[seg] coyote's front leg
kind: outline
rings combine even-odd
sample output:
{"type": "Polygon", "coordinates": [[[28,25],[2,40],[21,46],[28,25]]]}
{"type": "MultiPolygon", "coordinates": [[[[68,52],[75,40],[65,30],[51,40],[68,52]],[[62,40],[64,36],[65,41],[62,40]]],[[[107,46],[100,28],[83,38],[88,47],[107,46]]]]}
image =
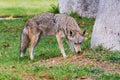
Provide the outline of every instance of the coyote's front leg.
{"type": "Polygon", "coordinates": [[[62,39],[61,32],[58,32],[56,35],[57,41],[62,54],[65,59],[67,57],[65,53],[64,48],[62,43],[62,39]]]}

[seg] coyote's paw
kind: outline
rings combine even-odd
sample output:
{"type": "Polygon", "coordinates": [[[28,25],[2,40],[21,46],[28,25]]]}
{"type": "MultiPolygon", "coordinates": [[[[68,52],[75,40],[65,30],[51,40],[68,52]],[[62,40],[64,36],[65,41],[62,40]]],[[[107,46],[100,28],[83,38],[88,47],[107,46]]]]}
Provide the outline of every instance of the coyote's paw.
{"type": "Polygon", "coordinates": [[[21,52],[20,55],[20,57],[24,57],[24,53],[21,52]]]}

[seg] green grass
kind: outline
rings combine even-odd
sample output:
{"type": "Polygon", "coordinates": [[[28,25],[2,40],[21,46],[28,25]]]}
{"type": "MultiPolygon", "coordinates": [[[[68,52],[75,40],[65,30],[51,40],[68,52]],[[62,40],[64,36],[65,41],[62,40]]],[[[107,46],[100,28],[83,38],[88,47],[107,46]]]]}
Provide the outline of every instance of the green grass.
{"type": "Polygon", "coordinates": [[[120,78],[120,76],[117,74],[103,74],[98,78],[96,79],[99,80],[119,80],[120,78]]]}
{"type": "MultiPolygon", "coordinates": [[[[38,80],[42,78],[50,78],[56,80],[68,80],[81,78],[83,76],[96,80],[118,80],[120,79],[120,75],[115,73],[109,74],[111,73],[106,73],[103,69],[94,67],[95,66],[84,66],[80,67],[76,64],[63,64],[55,66],[49,66],[51,67],[46,66],[42,66],[37,64],[34,64],[38,61],[45,60],[54,57],[61,56],[60,51],[55,37],[43,37],[38,45],[35,49],[35,58],[32,62],[29,57],[28,50],[27,51],[24,58],[20,58],[19,56],[20,46],[20,35],[24,25],[25,21],[37,14],[45,12],[51,12],[58,13],[58,8],[54,6],[51,7],[51,3],[57,6],[57,0],[9,0],[0,0],[0,16],[12,15],[13,16],[17,15],[18,16],[24,16],[23,18],[14,20],[0,20],[0,80],[24,80],[26,75],[34,77],[36,77],[38,80]]],[[[80,25],[82,30],[86,29],[88,33],[84,36],[88,39],[82,44],[82,52],[84,52],[83,57],[91,59],[97,61],[107,61],[111,63],[113,63],[120,64],[120,52],[111,52],[100,47],[94,50],[90,50],[90,42],[92,30],[94,23],[95,19],[90,19],[82,17],[77,16],[76,13],[71,13],[71,17],[72,16],[76,19],[78,24],[80,25]]],[[[65,50],[68,56],[72,54],[68,54],[71,53],[69,48],[65,40],[64,38],[63,43],[64,41],[65,50]]]]}
{"type": "Polygon", "coordinates": [[[80,78],[83,76],[87,76],[85,77],[92,75],[103,74],[104,72],[102,69],[91,67],[88,68],[83,66],[84,67],[79,67],[73,64],[69,64],[67,65],[53,66],[48,68],[48,67],[43,66],[39,66],[37,65],[33,67],[30,69],[28,69],[28,73],[31,72],[31,73],[36,75],[37,77],[41,77],[41,78],[45,75],[50,76],[48,77],[54,80],[57,80],[55,79],[60,80],[65,80],[63,79],[68,80],[80,78]],[[46,73],[44,73],[45,70],[46,73]]]}
{"type": "Polygon", "coordinates": [[[57,5],[57,0],[33,0],[35,1],[31,0],[0,0],[0,16],[13,15],[11,16],[16,15],[24,16],[27,15],[32,15],[39,14],[39,13],[48,11],[51,5],[52,4],[57,5]]]}
{"type": "MultiPolygon", "coordinates": [[[[86,68],[88,67],[81,67],[81,68],[75,65],[72,65],[74,66],[67,64],[69,65],[54,66],[49,68],[46,66],[39,66],[34,65],[30,67],[30,69],[26,68],[28,67],[33,63],[37,61],[46,59],[61,55],[59,50],[57,42],[55,38],[56,37],[43,37],[38,45],[35,49],[35,59],[34,61],[30,61],[28,52],[27,50],[26,55],[24,58],[20,58],[19,55],[20,37],[21,31],[23,27],[25,20],[29,17],[26,17],[26,18],[14,20],[0,21],[1,27],[0,34],[1,32],[0,48],[1,48],[0,52],[2,56],[0,58],[0,75],[1,73],[0,79],[4,79],[8,80],[11,78],[15,80],[19,79],[23,79],[21,78],[25,73],[29,73],[36,76],[38,79],[46,75],[46,72],[49,73],[47,76],[49,76],[49,78],[56,79],[61,79],[59,80],[67,79],[71,79],[78,78],[82,76],[85,76],[95,78],[99,80],[104,77],[105,79],[102,80],[105,80],[107,78],[113,77],[113,80],[118,78],[116,77],[118,76],[111,76],[111,74],[105,75],[103,71],[103,70],[96,68],[92,67],[86,68]],[[99,75],[98,76],[99,77],[95,77],[95,74],[99,75]],[[99,73],[100,74],[102,75],[100,77],[99,73]],[[47,46],[45,45],[50,44],[47,46]],[[61,74],[61,78],[60,76],[61,74]],[[19,77],[16,77],[17,76],[19,77]]],[[[89,47],[89,38],[87,43],[87,41],[86,40],[84,45],[83,43],[83,49],[86,53],[85,57],[88,58],[103,60],[109,60],[113,62],[119,62],[119,54],[112,55],[114,54],[111,52],[106,51],[99,48],[94,51],[88,51],[89,47]]],[[[68,44],[67,46],[65,41],[64,39],[64,43],[66,51],[69,52],[69,51],[68,44]]],[[[85,18],[81,18],[83,22],[84,21],[89,21],[89,19],[85,18]]],[[[81,22],[79,19],[78,23],[81,22]]],[[[87,25],[91,24],[89,23],[90,24],[85,24],[87,25]]],[[[88,36],[87,34],[86,36],[88,36]]]]}
{"type": "Polygon", "coordinates": [[[85,52],[87,53],[84,55],[86,58],[94,59],[96,61],[108,61],[112,63],[116,63],[120,64],[120,52],[116,51],[113,52],[102,48],[103,47],[99,47],[94,50],[90,50],[85,52]]]}

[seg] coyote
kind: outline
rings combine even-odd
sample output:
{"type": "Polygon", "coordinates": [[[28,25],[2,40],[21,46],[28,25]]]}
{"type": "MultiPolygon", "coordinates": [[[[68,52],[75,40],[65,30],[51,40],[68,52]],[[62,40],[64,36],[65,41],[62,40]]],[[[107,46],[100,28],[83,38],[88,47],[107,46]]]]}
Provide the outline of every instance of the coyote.
{"type": "Polygon", "coordinates": [[[65,37],[72,51],[74,51],[74,48],[77,53],[80,53],[81,49],[80,45],[84,40],[85,29],[84,31],[80,30],[80,29],[76,21],[71,17],[65,14],[59,14],[47,13],[43,13],[41,14],[36,16],[31,19],[30,19],[25,23],[24,28],[21,35],[21,41],[20,52],[20,56],[23,57],[26,50],[28,46],[29,43],[30,45],[29,51],[30,55],[30,59],[33,60],[34,58],[34,49],[37,44],[39,41],[42,35],[43,36],[56,36],[59,47],[62,54],[65,59],[66,56],[62,42],[62,37],[65,37]]]}

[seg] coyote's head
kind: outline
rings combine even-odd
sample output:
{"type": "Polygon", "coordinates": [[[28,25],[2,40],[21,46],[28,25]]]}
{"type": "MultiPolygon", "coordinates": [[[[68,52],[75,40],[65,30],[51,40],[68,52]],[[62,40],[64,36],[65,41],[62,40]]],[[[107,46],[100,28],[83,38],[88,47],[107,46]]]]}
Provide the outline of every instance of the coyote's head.
{"type": "Polygon", "coordinates": [[[70,46],[74,47],[75,51],[78,53],[82,52],[81,51],[81,45],[84,40],[84,37],[86,30],[83,31],[79,30],[81,31],[75,30],[69,30],[67,38],[68,40],[72,45],[70,46]]]}

